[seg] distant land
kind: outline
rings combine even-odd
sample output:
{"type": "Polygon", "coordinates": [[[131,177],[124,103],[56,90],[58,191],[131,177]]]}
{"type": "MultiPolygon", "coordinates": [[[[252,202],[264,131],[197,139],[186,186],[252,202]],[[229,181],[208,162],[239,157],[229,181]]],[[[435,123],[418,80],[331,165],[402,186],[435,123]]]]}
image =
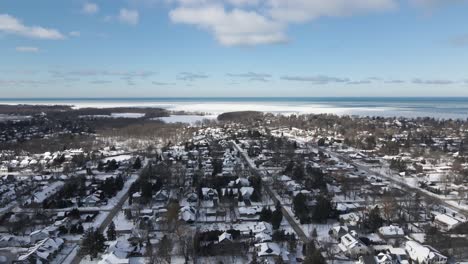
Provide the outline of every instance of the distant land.
{"type": "Polygon", "coordinates": [[[218,114],[235,111],[256,111],[287,114],[326,113],[341,115],[377,116],[390,117],[426,117],[441,118],[464,119],[468,118],[468,97],[158,97],[136,98],[51,98],[0,98],[0,104],[28,104],[51,105],[71,105],[75,108],[84,108],[91,107],[102,108],[125,107],[157,107],[175,111],[200,112],[211,114],[218,114]]]}

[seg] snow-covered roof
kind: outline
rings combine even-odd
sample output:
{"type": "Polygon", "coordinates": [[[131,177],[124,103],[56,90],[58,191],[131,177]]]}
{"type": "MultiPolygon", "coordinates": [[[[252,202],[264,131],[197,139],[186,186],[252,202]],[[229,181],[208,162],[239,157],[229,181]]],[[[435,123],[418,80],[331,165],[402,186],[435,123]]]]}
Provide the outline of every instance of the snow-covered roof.
{"type": "Polygon", "coordinates": [[[258,256],[277,256],[281,255],[281,249],[278,244],[269,242],[264,242],[266,243],[261,243],[255,244],[255,248],[257,248],[258,252],[258,256]]]}
{"type": "Polygon", "coordinates": [[[384,226],[379,228],[378,230],[381,235],[386,236],[403,236],[404,234],[404,230],[401,228],[397,226],[391,225],[387,226],[384,226]]]}
{"type": "Polygon", "coordinates": [[[454,227],[460,223],[458,220],[446,214],[440,214],[436,216],[435,217],[435,221],[437,221],[443,223],[447,225],[448,229],[450,229],[454,227]]]}

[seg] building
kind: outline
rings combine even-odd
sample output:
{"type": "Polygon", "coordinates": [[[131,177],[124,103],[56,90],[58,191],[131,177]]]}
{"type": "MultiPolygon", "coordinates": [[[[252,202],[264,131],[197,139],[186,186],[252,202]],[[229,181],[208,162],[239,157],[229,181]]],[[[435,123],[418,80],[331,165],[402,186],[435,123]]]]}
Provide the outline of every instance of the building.
{"type": "Polygon", "coordinates": [[[1,166],[0,167],[0,175],[7,175],[8,173],[8,167],[3,165],[1,166]]]}
{"type": "Polygon", "coordinates": [[[378,231],[379,235],[383,238],[385,239],[396,238],[400,238],[404,236],[404,230],[400,227],[392,225],[388,225],[390,226],[384,226],[379,228],[378,231]]]}
{"type": "Polygon", "coordinates": [[[368,247],[357,238],[356,238],[352,235],[348,233],[340,238],[341,242],[338,246],[345,254],[346,255],[352,258],[356,258],[360,256],[367,255],[371,252],[370,251],[368,247]]]}
{"type": "Polygon", "coordinates": [[[405,249],[407,253],[411,260],[420,264],[447,264],[447,257],[441,254],[436,250],[430,246],[422,245],[415,241],[407,241],[405,245],[405,249]]]}
{"type": "Polygon", "coordinates": [[[461,224],[462,222],[446,214],[440,214],[435,216],[433,224],[439,229],[446,232],[451,230],[461,224]]]}

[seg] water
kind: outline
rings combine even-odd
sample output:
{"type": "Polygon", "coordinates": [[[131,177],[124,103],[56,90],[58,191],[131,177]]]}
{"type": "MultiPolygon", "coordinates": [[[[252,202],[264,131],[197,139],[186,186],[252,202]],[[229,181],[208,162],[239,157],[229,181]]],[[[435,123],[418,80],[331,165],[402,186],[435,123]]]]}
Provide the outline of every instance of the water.
{"type": "Polygon", "coordinates": [[[49,104],[72,105],[76,108],[91,107],[103,108],[108,107],[159,107],[177,111],[203,112],[216,115],[225,112],[250,110],[288,114],[319,113],[328,113],[342,115],[378,116],[391,117],[395,116],[412,117],[423,117],[468,119],[468,97],[456,97],[435,98],[427,97],[363,97],[359,98],[355,97],[277,97],[273,98],[267,97],[237,97],[233,98],[217,97],[201,98],[187,97],[183,98],[167,97],[165,98],[38,98],[22,99],[16,98],[0,99],[0,104],[49,104]]]}

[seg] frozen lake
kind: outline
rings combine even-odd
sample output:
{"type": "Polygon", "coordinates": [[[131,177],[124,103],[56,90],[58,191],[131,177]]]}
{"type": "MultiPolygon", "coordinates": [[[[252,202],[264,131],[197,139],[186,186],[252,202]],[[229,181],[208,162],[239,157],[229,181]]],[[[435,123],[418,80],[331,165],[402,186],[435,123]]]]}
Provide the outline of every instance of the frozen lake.
{"type": "Polygon", "coordinates": [[[166,123],[181,123],[194,124],[205,119],[209,119],[212,120],[217,118],[217,115],[174,115],[167,117],[155,118],[155,120],[160,120],[165,122],[166,123]]]}

